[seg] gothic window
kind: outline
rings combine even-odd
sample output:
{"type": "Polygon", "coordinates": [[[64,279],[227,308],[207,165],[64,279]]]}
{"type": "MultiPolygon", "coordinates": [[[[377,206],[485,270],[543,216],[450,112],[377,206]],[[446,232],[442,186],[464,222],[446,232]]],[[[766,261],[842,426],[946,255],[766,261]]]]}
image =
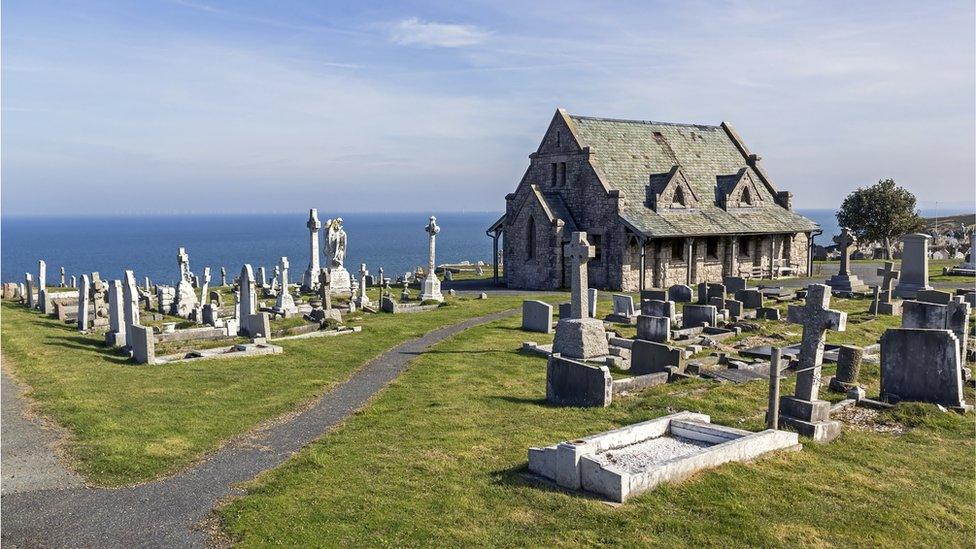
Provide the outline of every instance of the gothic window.
{"type": "Polygon", "coordinates": [[[718,237],[708,237],[706,241],[706,252],[707,258],[712,259],[718,259],[718,237]]]}
{"type": "Polygon", "coordinates": [[[680,186],[676,187],[673,199],[673,204],[683,206],[687,206],[686,201],[685,193],[683,187],[680,186]]]}
{"type": "Polygon", "coordinates": [[[750,256],[750,251],[751,237],[745,236],[739,237],[739,255],[745,257],[750,256]]]}
{"type": "Polygon", "coordinates": [[[672,260],[684,260],[684,239],[680,238],[675,238],[671,240],[671,256],[672,260]]]}
{"type": "Polygon", "coordinates": [[[741,202],[748,205],[752,205],[753,201],[752,200],[752,194],[750,189],[748,186],[744,186],[741,197],[741,202]]]}
{"type": "Polygon", "coordinates": [[[562,187],[566,185],[566,163],[562,162],[559,167],[560,169],[560,178],[559,183],[562,187]]]}
{"type": "Polygon", "coordinates": [[[527,224],[527,233],[526,237],[527,241],[527,259],[534,259],[536,255],[536,230],[534,217],[530,217],[527,224]]]}

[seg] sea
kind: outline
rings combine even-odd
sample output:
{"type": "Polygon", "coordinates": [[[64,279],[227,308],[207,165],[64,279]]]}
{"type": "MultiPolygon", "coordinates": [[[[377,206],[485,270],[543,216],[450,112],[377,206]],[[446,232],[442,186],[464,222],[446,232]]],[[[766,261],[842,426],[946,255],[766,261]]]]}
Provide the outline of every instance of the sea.
{"type": "MultiPolygon", "coordinates": [[[[289,257],[291,282],[299,280],[309,262],[309,235],[306,226],[307,212],[290,214],[215,214],[82,217],[40,217],[0,216],[0,275],[3,281],[23,282],[25,272],[37,273],[37,260],[45,259],[49,286],[59,283],[59,268],[64,266],[69,284],[70,277],[98,271],[104,279],[121,279],[125,269],[133,269],[139,282],[147,275],[156,283],[175,284],[179,276],[177,249],[184,246],[189,256],[191,270],[202,276],[204,267],[211,266],[213,281],[219,283],[219,268],[224,266],[231,280],[246,262],[256,269],[264,265],[270,274],[282,256],[289,257]]],[[[348,247],[345,265],[351,273],[357,273],[362,262],[374,273],[382,266],[388,275],[410,271],[426,264],[428,241],[425,229],[430,213],[339,213],[348,236],[348,247]]],[[[436,241],[437,263],[491,261],[492,242],[485,231],[503,212],[442,212],[434,214],[441,229],[436,241]]],[[[818,243],[829,243],[831,235],[840,233],[833,209],[798,209],[800,213],[820,224],[824,232],[818,243]]],[[[320,251],[324,245],[324,231],[320,236],[320,251]]]]}

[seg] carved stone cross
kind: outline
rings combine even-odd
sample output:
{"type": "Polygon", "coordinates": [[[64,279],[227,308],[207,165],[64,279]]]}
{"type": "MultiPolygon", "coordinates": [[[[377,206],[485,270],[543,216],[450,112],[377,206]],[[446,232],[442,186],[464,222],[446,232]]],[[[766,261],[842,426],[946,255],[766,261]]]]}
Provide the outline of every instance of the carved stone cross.
{"type": "Polygon", "coordinates": [[[817,400],[819,392],[826,330],[846,331],[847,313],[829,309],[831,294],[830,287],[822,284],[811,284],[807,289],[806,304],[802,306],[790,305],[788,311],[788,322],[803,325],[803,332],[799,358],[799,366],[796,385],[795,398],[808,401],[817,400]]]}
{"type": "Polygon", "coordinates": [[[428,224],[425,229],[429,236],[429,266],[428,270],[429,276],[433,275],[435,267],[435,237],[440,232],[440,228],[436,223],[436,216],[431,216],[428,224]]]}
{"type": "Polygon", "coordinates": [[[282,256],[280,259],[280,277],[281,291],[286,292],[288,291],[288,278],[289,262],[287,257],[282,256]]]}
{"type": "Polygon", "coordinates": [[[856,238],[847,227],[843,227],[840,235],[833,237],[833,242],[837,244],[841,254],[839,275],[844,276],[850,274],[849,269],[849,260],[851,253],[851,249],[857,242],[856,238]]]}
{"type": "Polygon", "coordinates": [[[331,294],[330,290],[331,282],[331,276],[328,269],[321,268],[318,275],[319,291],[323,306],[326,311],[331,311],[331,294]]]}
{"type": "Polygon", "coordinates": [[[588,281],[587,262],[595,256],[595,247],[590,245],[585,232],[573,232],[570,241],[565,248],[565,258],[571,262],[570,276],[571,282],[571,318],[581,319],[587,317],[589,308],[588,300],[589,298],[587,289],[588,281]]]}
{"type": "Polygon", "coordinates": [[[180,269],[181,280],[185,280],[189,281],[190,278],[189,273],[189,260],[188,255],[185,249],[181,247],[178,250],[177,258],[180,269]]]}
{"type": "Polygon", "coordinates": [[[887,294],[890,301],[890,298],[893,282],[898,280],[900,276],[900,271],[895,269],[894,268],[894,262],[888,261],[884,261],[884,267],[877,269],[876,274],[882,277],[882,282],[880,286],[880,291],[887,294]]]}

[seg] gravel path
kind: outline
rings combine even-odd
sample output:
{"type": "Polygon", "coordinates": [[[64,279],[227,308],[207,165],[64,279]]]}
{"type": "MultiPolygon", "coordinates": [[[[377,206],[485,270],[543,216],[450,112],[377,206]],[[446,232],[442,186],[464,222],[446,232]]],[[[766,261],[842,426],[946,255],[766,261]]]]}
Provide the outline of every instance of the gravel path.
{"type": "MultiPolygon", "coordinates": [[[[407,368],[410,361],[434,344],[474,326],[515,315],[518,310],[509,310],[472,319],[435,330],[419,338],[408,341],[382,354],[297,416],[237,438],[192,468],[167,478],[136,486],[117,489],[88,488],[67,482],[35,482],[29,491],[2,494],[2,526],[0,541],[4,547],[202,547],[210,541],[210,534],[203,524],[221,499],[244,494],[236,485],[283,463],[292,455],[347,418],[407,368]]],[[[12,430],[9,439],[6,424],[24,408],[11,405],[9,411],[5,377],[3,399],[4,455],[9,444],[26,448],[41,441],[30,440],[33,432],[12,430]],[[18,432],[27,437],[17,440],[18,432]]],[[[49,446],[35,446],[30,452],[47,453],[49,457],[32,462],[43,468],[53,456],[49,446]]],[[[36,479],[43,476],[38,470],[36,479]]]]}

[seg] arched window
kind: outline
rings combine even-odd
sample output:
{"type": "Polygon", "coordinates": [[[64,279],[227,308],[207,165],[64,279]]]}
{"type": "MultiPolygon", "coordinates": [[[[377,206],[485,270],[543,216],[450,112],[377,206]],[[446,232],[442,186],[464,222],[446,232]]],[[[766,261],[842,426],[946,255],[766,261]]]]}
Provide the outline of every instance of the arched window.
{"type": "Polygon", "coordinates": [[[752,204],[752,198],[750,188],[747,186],[743,188],[741,197],[741,201],[745,204],[750,205],[752,204]]]}
{"type": "Polygon", "coordinates": [[[678,185],[675,189],[673,200],[673,204],[677,205],[686,206],[685,194],[682,186],[678,185]]]}
{"type": "Polygon", "coordinates": [[[536,255],[536,230],[534,217],[530,217],[527,224],[526,238],[527,240],[527,259],[534,259],[536,255]]]}

